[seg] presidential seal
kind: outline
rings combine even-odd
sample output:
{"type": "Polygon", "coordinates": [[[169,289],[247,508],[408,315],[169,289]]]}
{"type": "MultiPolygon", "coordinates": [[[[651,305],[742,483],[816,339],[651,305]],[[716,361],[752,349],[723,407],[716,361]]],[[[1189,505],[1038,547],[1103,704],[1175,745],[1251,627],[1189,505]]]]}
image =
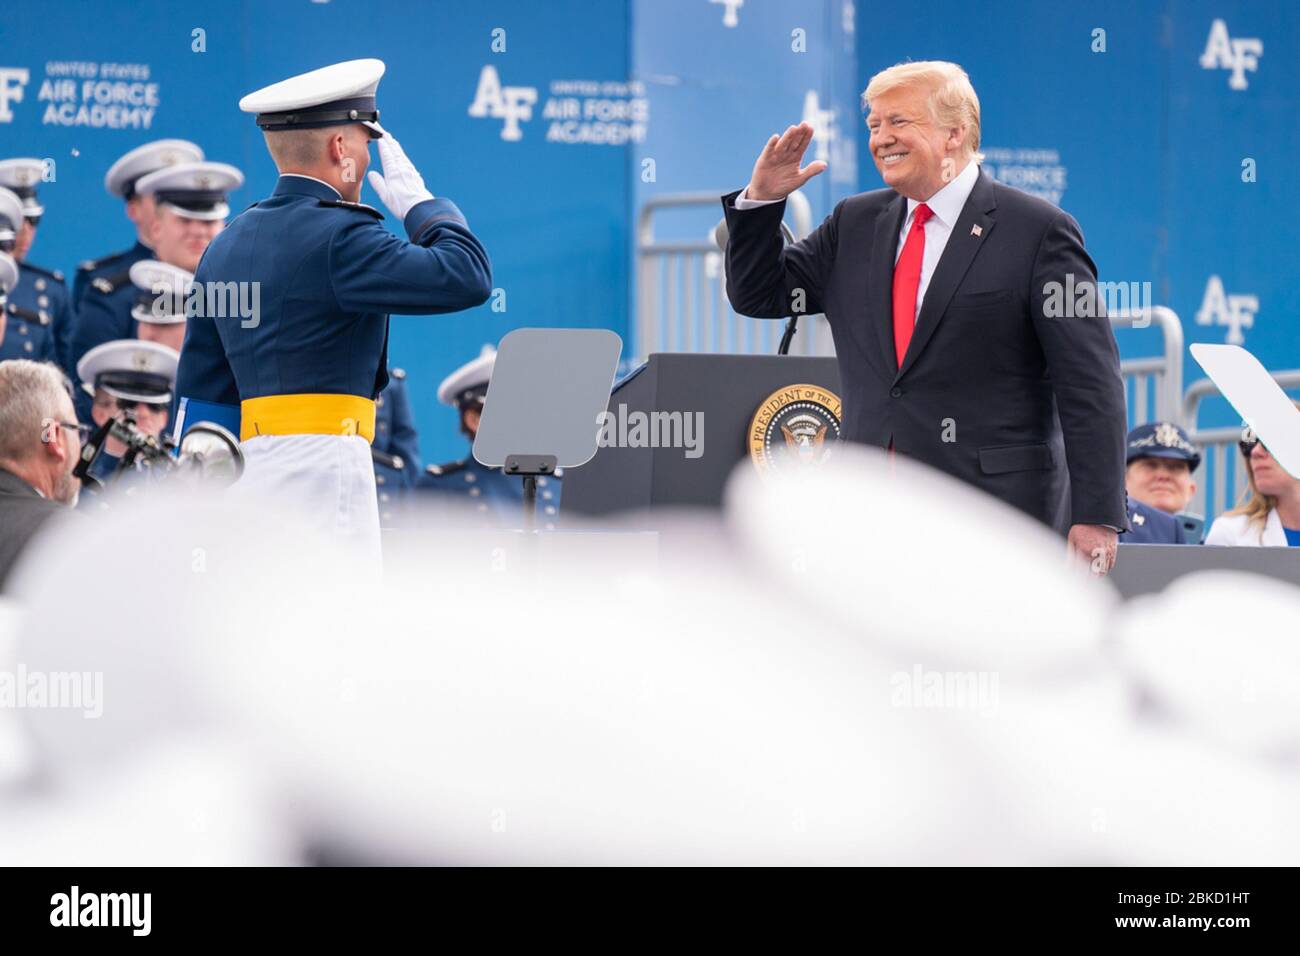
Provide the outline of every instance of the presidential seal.
{"type": "Polygon", "coordinates": [[[785,386],[766,398],[757,409],[749,427],[747,442],[751,458],[760,475],[771,469],[796,468],[819,462],[829,456],[840,435],[841,402],[838,396],[821,386],[806,384],[785,386]]]}

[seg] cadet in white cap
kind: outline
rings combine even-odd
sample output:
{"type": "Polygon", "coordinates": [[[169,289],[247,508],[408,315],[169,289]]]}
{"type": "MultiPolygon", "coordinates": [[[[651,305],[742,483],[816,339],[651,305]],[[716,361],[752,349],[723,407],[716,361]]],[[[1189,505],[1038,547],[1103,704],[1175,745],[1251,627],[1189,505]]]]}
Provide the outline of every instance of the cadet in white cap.
{"type": "MultiPolygon", "coordinates": [[[[6,252],[0,251],[0,277],[3,287],[0,291],[0,360],[24,358],[40,361],[56,361],[56,351],[48,315],[43,323],[39,314],[32,318],[15,301],[11,310],[7,295],[19,285],[21,272],[18,262],[6,252]]],[[[0,250],[12,249],[23,218],[21,202],[11,190],[0,187],[0,250]]]]}
{"type": "Polygon", "coordinates": [[[98,282],[112,288],[127,284],[127,270],[137,261],[154,257],[150,232],[154,211],[153,197],[137,194],[136,184],[142,177],[170,165],[203,160],[205,155],[200,147],[189,141],[178,139],[165,139],[146,143],[129,151],[112,164],[104,179],[105,190],[112,196],[123,199],[125,215],[134,225],[137,240],[131,248],[82,262],[79,266],[73,283],[72,300],[74,310],[80,303],[87,287],[98,282]]]}
{"type": "Polygon", "coordinates": [[[374,58],[340,63],[277,83],[246,96],[239,108],[254,114],[281,175],[272,195],[242,212],[212,244],[195,274],[195,284],[206,289],[219,282],[260,289],[260,312],[253,318],[193,313],[189,318],[178,378],[177,432],[203,418],[239,427],[246,463],[240,490],[300,506],[313,522],[359,545],[368,555],[378,555],[379,519],[370,444],[375,436],[376,398],[388,382],[388,315],[446,313],[481,305],[492,292],[488,256],[453,202],[434,198],[398,143],[379,126],[376,90],[385,65],[374,58]],[[402,225],[409,240],[399,238],[382,226],[383,213],[359,202],[372,139],[376,137],[385,175],[369,173],[371,185],[402,225]]]}
{"type": "MultiPolygon", "coordinates": [[[[154,203],[149,235],[153,250],[152,258],[192,274],[209,243],[221,230],[229,210],[227,195],[244,184],[243,173],[228,164],[210,162],[188,162],[166,166],[140,178],[134,185],[135,192],[154,203]]],[[[137,333],[135,309],[139,292],[127,269],[127,280],[106,291],[92,285],[87,292],[78,312],[70,352],[78,360],[91,349],[106,341],[129,338],[137,333]]],[[[89,409],[79,404],[79,414],[84,415],[89,409]]]]}
{"type": "Polygon", "coordinates": [[[167,263],[148,259],[135,263],[130,270],[130,277],[137,292],[136,304],[131,311],[136,321],[136,337],[141,340],[159,343],[179,352],[184,339],[186,317],[185,304],[193,279],[192,273],[167,263]]]}
{"type": "MultiPolygon", "coordinates": [[[[167,426],[179,355],[175,349],[155,342],[124,339],[104,343],[91,350],[79,361],[77,371],[84,391],[93,398],[90,417],[96,427],[103,426],[111,417],[120,419],[132,413],[137,429],[157,438],[167,426]]],[[[114,473],[125,447],[111,436],[91,471],[92,476],[102,481],[114,473]]]]}
{"type": "MultiPolygon", "coordinates": [[[[33,343],[33,349],[4,357],[48,358],[66,366],[72,321],[71,301],[62,272],[41,267],[28,261],[28,254],[34,242],[38,226],[45,211],[37,195],[38,186],[44,180],[45,166],[43,160],[32,158],[0,159],[0,186],[10,191],[20,200],[21,220],[9,223],[13,233],[13,239],[2,238],[9,230],[0,222],[0,251],[9,252],[20,266],[20,282],[10,294],[7,309],[11,320],[19,319],[34,337],[44,337],[36,330],[44,329],[53,340],[50,346],[33,343]]],[[[13,217],[1,211],[7,221],[13,217]]]]}

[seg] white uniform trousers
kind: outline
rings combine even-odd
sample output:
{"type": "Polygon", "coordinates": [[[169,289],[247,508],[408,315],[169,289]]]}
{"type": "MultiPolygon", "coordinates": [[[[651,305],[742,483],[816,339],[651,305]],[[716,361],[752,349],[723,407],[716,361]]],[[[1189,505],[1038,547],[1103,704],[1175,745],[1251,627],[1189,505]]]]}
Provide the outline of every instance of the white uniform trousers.
{"type": "Polygon", "coordinates": [[[240,443],[245,457],[245,472],[232,489],[280,507],[293,508],[307,525],[335,537],[361,557],[379,563],[381,556],[379,512],[370,444],[363,437],[354,435],[301,434],[256,436],[240,443]]]}

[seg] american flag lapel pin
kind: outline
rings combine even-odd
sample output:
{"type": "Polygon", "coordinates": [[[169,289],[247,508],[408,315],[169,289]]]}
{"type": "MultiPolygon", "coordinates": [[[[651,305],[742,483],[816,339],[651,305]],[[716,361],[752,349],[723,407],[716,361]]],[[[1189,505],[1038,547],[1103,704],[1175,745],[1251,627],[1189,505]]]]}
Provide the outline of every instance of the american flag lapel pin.
{"type": "Polygon", "coordinates": [[[971,235],[977,237],[982,236],[982,227],[977,224],[972,225],[971,231],[971,235]]]}

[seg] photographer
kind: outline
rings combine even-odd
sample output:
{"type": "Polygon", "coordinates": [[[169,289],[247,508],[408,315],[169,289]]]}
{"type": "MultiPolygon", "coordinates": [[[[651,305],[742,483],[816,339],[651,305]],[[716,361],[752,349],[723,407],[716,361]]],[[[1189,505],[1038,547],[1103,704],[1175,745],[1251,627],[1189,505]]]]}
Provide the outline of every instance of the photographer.
{"type": "Polygon", "coordinates": [[[64,375],[55,365],[19,359],[0,362],[0,591],[4,591],[9,573],[24,548],[48,518],[77,502],[80,482],[72,473],[81,451],[80,430],[64,375]]]}

